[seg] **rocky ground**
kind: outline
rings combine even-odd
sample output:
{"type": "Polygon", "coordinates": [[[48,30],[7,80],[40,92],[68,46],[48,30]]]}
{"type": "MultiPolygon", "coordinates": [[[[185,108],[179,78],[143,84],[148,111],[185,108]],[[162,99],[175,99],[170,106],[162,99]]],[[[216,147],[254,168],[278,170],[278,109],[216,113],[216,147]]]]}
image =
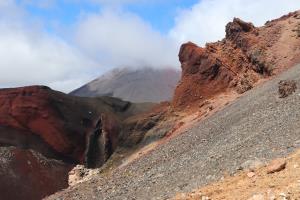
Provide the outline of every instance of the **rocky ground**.
{"type": "Polygon", "coordinates": [[[299,116],[300,99],[299,90],[286,98],[279,98],[278,87],[279,80],[295,80],[298,86],[300,82],[300,65],[297,65],[274,79],[246,93],[233,103],[221,111],[205,119],[189,130],[171,140],[167,143],[158,147],[144,156],[123,168],[114,170],[110,173],[100,174],[88,181],[65,190],[49,197],[46,199],[167,199],[172,197],[177,193],[188,192],[226,176],[236,174],[244,165],[252,160],[258,160],[261,164],[277,157],[283,157],[300,147],[300,129],[299,116]]]}
{"type": "Polygon", "coordinates": [[[206,199],[221,200],[228,199],[237,200],[241,199],[254,200],[262,200],[266,199],[275,200],[300,199],[300,151],[298,150],[297,152],[284,159],[274,160],[266,166],[261,166],[256,169],[249,169],[232,177],[228,177],[223,180],[187,194],[178,194],[173,200],[193,200],[206,199]],[[277,172],[271,173],[272,169],[276,169],[277,172]]]}

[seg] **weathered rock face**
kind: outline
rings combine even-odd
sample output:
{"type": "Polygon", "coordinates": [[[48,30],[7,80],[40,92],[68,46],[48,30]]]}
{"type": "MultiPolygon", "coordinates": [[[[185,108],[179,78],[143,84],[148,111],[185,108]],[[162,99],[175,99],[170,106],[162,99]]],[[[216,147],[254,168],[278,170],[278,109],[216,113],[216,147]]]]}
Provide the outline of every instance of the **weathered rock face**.
{"type": "Polygon", "coordinates": [[[252,23],[249,23],[245,22],[238,18],[234,18],[233,21],[233,22],[228,23],[226,26],[226,38],[233,40],[237,38],[235,37],[238,37],[240,33],[246,32],[250,32],[256,29],[252,23]]]}
{"type": "Polygon", "coordinates": [[[116,138],[118,137],[119,127],[116,117],[113,116],[112,109],[98,101],[100,109],[96,109],[97,102],[91,103],[85,102],[78,98],[72,98],[59,92],[55,92],[45,87],[25,87],[27,88],[9,89],[0,90],[0,140],[3,145],[10,145],[22,148],[30,148],[42,153],[51,158],[61,159],[67,162],[74,163],[84,163],[86,147],[88,142],[88,137],[94,130],[96,124],[96,120],[101,116],[103,119],[100,129],[107,133],[107,137],[116,147],[116,138]]]}
{"type": "Polygon", "coordinates": [[[113,153],[118,145],[122,125],[121,121],[125,118],[137,112],[129,102],[125,102],[114,98],[83,98],[70,96],[59,92],[53,91],[49,88],[42,86],[33,86],[29,87],[10,89],[4,89],[0,90],[0,151],[2,155],[0,161],[0,172],[1,180],[0,188],[1,196],[7,199],[40,199],[44,196],[55,192],[68,186],[68,171],[76,164],[82,164],[90,168],[101,167],[113,153]]]}
{"type": "Polygon", "coordinates": [[[189,106],[195,106],[208,99],[215,97],[221,93],[225,93],[229,91],[235,91],[238,93],[243,93],[253,87],[255,83],[259,80],[278,73],[300,61],[300,48],[299,50],[300,41],[296,30],[300,23],[300,12],[294,12],[273,21],[267,22],[265,26],[259,28],[255,27],[252,23],[248,23],[236,18],[226,26],[226,37],[222,41],[206,44],[205,48],[198,47],[197,45],[190,42],[182,45],[179,55],[179,59],[182,65],[182,78],[176,89],[172,104],[174,108],[183,108],[189,106]]]}
{"type": "Polygon", "coordinates": [[[226,90],[226,88],[230,87],[230,84],[235,84],[234,79],[237,73],[229,66],[223,61],[218,58],[215,54],[208,51],[207,49],[201,48],[192,43],[188,43],[183,45],[182,45],[179,56],[180,61],[182,64],[182,73],[183,73],[181,82],[176,89],[173,103],[175,107],[179,106],[192,105],[195,101],[201,100],[205,98],[209,98],[213,95],[226,90]]]}
{"type": "Polygon", "coordinates": [[[25,199],[38,200],[59,190],[68,186],[67,182],[68,178],[67,175],[72,166],[63,162],[51,159],[48,159],[40,154],[32,150],[23,150],[18,148],[12,147],[0,147],[0,185],[1,199],[13,200],[18,199],[25,199]]]}

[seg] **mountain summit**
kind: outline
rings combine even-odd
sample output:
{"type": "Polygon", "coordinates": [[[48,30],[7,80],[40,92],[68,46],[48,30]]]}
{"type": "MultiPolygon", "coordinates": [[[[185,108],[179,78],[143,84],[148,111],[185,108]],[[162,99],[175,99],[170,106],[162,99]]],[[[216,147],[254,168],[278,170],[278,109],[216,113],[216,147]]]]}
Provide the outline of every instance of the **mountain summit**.
{"type": "Polygon", "coordinates": [[[89,97],[104,96],[110,96],[120,98],[127,101],[136,102],[159,102],[164,101],[171,100],[173,93],[178,82],[180,78],[180,71],[172,68],[156,69],[147,67],[138,69],[130,68],[120,68],[112,70],[98,78],[77,89],[70,93],[71,94],[77,96],[89,97]]]}

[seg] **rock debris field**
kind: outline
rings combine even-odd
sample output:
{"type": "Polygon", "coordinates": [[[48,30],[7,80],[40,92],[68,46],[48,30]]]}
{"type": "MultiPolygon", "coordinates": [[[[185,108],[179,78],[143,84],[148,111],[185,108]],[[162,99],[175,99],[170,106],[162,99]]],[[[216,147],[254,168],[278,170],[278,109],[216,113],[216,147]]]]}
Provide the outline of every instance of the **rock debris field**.
{"type": "Polygon", "coordinates": [[[227,107],[195,125],[196,126],[176,137],[166,144],[158,147],[153,151],[121,169],[117,169],[109,175],[96,175],[91,180],[67,189],[51,196],[48,199],[128,199],[166,199],[174,197],[176,193],[190,192],[207,184],[218,180],[224,176],[233,174],[242,169],[245,163],[254,160],[264,163],[278,157],[283,157],[300,147],[300,89],[286,98],[279,98],[278,89],[278,83],[282,80],[295,80],[299,89],[300,83],[300,65],[297,65],[271,80],[246,93],[227,107]]]}

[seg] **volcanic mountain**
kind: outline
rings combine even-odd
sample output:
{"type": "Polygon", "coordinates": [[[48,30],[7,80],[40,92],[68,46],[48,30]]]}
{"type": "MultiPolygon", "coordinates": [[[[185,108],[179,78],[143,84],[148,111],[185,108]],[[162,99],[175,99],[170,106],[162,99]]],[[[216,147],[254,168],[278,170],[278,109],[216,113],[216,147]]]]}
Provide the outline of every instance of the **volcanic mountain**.
{"type": "Polygon", "coordinates": [[[127,101],[136,102],[156,102],[167,101],[172,99],[175,88],[180,78],[180,71],[173,68],[154,69],[154,68],[145,67],[143,68],[118,68],[111,71],[107,73],[85,85],[77,89],[70,93],[71,95],[87,97],[104,96],[110,96],[120,98],[127,101]]]}
{"type": "Polygon", "coordinates": [[[172,92],[180,74],[173,70],[165,70],[145,69],[141,70],[123,69],[116,70],[84,86],[68,95],[43,86],[35,86],[0,90],[0,190],[2,199],[40,199],[70,185],[70,187],[47,198],[50,199],[166,199],[174,197],[176,193],[188,192],[222,178],[226,174],[233,175],[254,161],[266,162],[274,158],[284,156],[300,147],[299,126],[300,95],[297,87],[300,83],[300,12],[298,11],[268,22],[263,27],[256,27],[251,23],[236,18],[226,26],[226,37],[221,41],[200,47],[190,42],[182,45],[179,55],[182,69],[182,76],[173,96],[172,92]],[[158,102],[173,98],[170,102],[161,103],[155,106],[149,103],[133,103],[115,98],[117,96],[137,102],[158,102]],[[68,173],[71,169],[69,180],[68,173]]]}
{"type": "MultiPolygon", "coordinates": [[[[139,149],[129,157],[125,157],[117,166],[109,168],[102,168],[103,172],[95,175],[78,184],[47,198],[48,199],[166,199],[174,197],[176,193],[188,192],[228,176],[234,175],[254,162],[263,164],[274,158],[285,156],[300,147],[299,122],[300,111],[299,90],[296,86],[300,84],[300,11],[296,11],[275,20],[269,21],[262,27],[256,27],[251,23],[236,18],[226,26],[226,36],[223,40],[200,47],[190,42],[182,45],[179,55],[182,69],[182,77],[175,91],[175,95],[170,104],[164,105],[166,112],[162,113],[163,117],[155,118],[155,113],[150,117],[160,120],[148,124],[142,129],[145,136],[151,138],[162,138],[157,142],[151,143],[139,149]],[[277,93],[286,87],[288,96],[282,99],[282,94],[277,93]],[[170,120],[177,121],[169,126],[170,120]],[[290,88],[287,83],[292,83],[290,88]]],[[[251,179],[249,187],[256,187],[256,179],[251,179]]],[[[294,165],[286,167],[299,171],[299,166],[294,165]]],[[[267,185],[266,188],[273,189],[277,186],[267,185]]],[[[234,197],[229,199],[240,199],[241,195],[234,197]]],[[[198,195],[203,199],[209,199],[209,197],[198,195]]],[[[300,176],[296,172],[297,178],[292,179],[299,180],[300,176]]],[[[215,192],[221,192],[218,187],[215,192]]],[[[240,186],[236,185],[234,189],[240,186]]]]}

